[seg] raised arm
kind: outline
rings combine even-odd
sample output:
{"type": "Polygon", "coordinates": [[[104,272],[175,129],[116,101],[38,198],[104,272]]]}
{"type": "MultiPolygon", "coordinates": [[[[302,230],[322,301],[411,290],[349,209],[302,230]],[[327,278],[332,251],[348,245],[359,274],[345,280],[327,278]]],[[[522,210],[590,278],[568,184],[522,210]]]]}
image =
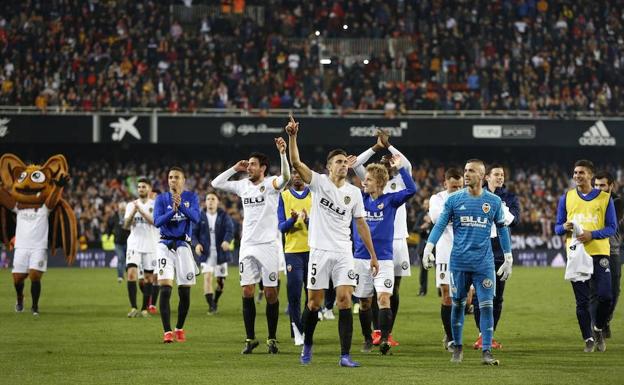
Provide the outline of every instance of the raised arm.
{"type": "Polygon", "coordinates": [[[286,148],[287,146],[285,140],[280,137],[275,139],[275,143],[280,155],[281,173],[279,177],[273,181],[273,187],[277,190],[281,190],[286,186],[290,179],[290,169],[287,158],[286,153],[286,148]]]}
{"type": "Polygon", "coordinates": [[[395,207],[399,207],[410,199],[416,192],[416,185],[413,180],[407,169],[404,165],[400,156],[394,155],[390,161],[392,167],[399,170],[399,174],[401,177],[405,185],[405,189],[398,192],[392,194],[391,202],[395,207]]]}
{"type": "Polygon", "coordinates": [[[290,161],[292,165],[297,171],[304,182],[309,184],[312,179],[312,172],[309,167],[300,160],[297,142],[297,136],[299,127],[299,123],[295,121],[291,114],[290,120],[285,129],[289,137],[289,153],[290,161]]]}
{"type": "Polygon", "coordinates": [[[212,187],[216,189],[222,190],[228,192],[238,194],[237,183],[233,181],[228,181],[228,179],[235,175],[238,172],[242,172],[246,170],[248,165],[248,160],[240,160],[232,167],[226,170],[213,179],[211,183],[212,187]]]}

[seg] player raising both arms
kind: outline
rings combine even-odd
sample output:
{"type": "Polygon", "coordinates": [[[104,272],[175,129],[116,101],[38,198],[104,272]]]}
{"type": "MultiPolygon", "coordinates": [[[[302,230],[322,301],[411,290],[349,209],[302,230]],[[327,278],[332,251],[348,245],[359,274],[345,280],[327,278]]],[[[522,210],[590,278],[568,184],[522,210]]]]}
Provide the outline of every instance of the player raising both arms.
{"type": "MultiPolygon", "coordinates": [[[[407,213],[405,203],[398,208],[395,215],[393,242],[394,282],[393,291],[390,301],[393,316],[390,327],[391,332],[399,309],[399,290],[402,277],[406,277],[411,276],[411,270],[410,261],[407,243],[408,232],[407,227],[407,213]]],[[[412,167],[408,159],[397,149],[389,143],[389,135],[384,131],[378,130],[376,144],[358,156],[353,168],[360,179],[364,180],[366,171],[363,165],[368,160],[376,153],[385,149],[391,153],[382,157],[380,162],[387,170],[389,178],[386,184],[383,188],[383,193],[391,193],[398,192],[406,188],[406,184],[403,179],[399,174],[390,164],[391,156],[396,155],[400,157],[402,165],[406,170],[409,175],[411,175],[412,167]]],[[[380,341],[380,332],[376,327],[373,333],[373,342],[376,346],[380,341]]],[[[390,344],[393,346],[398,344],[390,334],[390,344]]],[[[374,313],[374,324],[378,326],[378,317],[374,313]]],[[[373,309],[376,314],[376,303],[373,303],[373,309]]]]}
{"type": "Polygon", "coordinates": [[[275,138],[275,144],[280,154],[281,164],[281,176],[264,177],[270,168],[267,155],[255,152],[250,155],[248,160],[242,160],[215,178],[212,182],[213,188],[236,194],[242,198],[244,216],[239,260],[240,284],[242,288],[243,316],[246,333],[246,339],[242,354],[249,354],[259,345],[255,335],[255,323],[256,309],[254,299],[255,285],[262,281],[267,302],[266,309],[268,332],[267,347],[270,354],[278,353],[276,334],[279,314],[279,306],[278,295],[279,253],[276,240],[278,236],[278,225],[277,210],[280,193],[290,179],[290,172],[286,154],[286,141],[282,138],[275,138]],[[237,173],[247,171],[248,178],[236,181],[227,181],[237,173]]]}
{"type": "Polygon", "coordinates": [[[366,222],[361,192],[354,186],[346,182],[348,171],[347,153],[339,149],[330,151],[327,157],[327,167],[329,175],[317,174],[300,160],[297,139],[299,124],[291,117],[286,129],[289,137],[289,152],[291,162],[303,181],[308,184],[312,193],[312,204],[309,223],[309,239],[310,251],[308,269],[308,294],[309,300],[302,316],[305,337],[300,362],[305,365],[311,363],[314,330],[318,321],[318,312],[323,301],[324,289],[328,288],[330,277],[336,287],[337,303],[339,310],[339,320],[338,324],[341,346],[341,356],[339,365],[349,367],[356,367],[360,364],[351,360],[350,352],[353,329],[353,317],[351,312],[353,288],[355,284],[354,262],[350,234],[350,227],[353,219],[358,233],[371,257],[370,266],[373,276],[377,275],[378,267],[377,257],[372,243],[370,231],[366,222]]]}
{"type": "Polygon", "coordinates": [[[398,192],[382,193],[389,177],[386,167],[381,164],[369,164],[366,168],[366,172],[363,182],[364,188],[362,195],[366,217],[366,221],[370,229],[374,246],[379,262],[379,272],[376,277],[371,276],[370,265],[370,255],[357,231],[353,231],[355,265],[357,286],[354,295],[360,299],[360,307],[359,316],[365,341],[362,352],[370,352],[373,345],[371,329],[372,316],[371,311],[371,303],[374,292],[376,292],[379,311],[379,322],[381,333],[380,352],[385,355],[390,348],[389,338],[393,316],[390,304],[393,291],[395,273],[393,259],[393,248],[395,217],[398,209],[416,193],[416,186],[406,168],[401,166],[402,160],[400,155],[395,155],[389,159],[390,166],[394,169],[399,169],[399,175],[405,188],[398,192]]]}

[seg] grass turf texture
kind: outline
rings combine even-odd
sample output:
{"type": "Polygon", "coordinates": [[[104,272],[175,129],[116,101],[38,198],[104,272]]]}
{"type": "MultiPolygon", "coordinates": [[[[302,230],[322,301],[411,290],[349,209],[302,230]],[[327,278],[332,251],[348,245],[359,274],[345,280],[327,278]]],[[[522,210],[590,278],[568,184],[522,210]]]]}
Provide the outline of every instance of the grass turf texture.
{"type": "MultiPolygon", "coordinates": [[[[288,316],[283,313],[287,301],[284,284],[280,294],[280,320],[278,331],[280,355],[267,355],[264,343],[266,333],[265,302],[257,306],[256,331],[261,344],[252,355],[244,356],[240,354],[244,339],[240,293],[236,268],[231,269],[217,315],[209,317],[200,284],[193,288],[190,312],[185,326],[188,342],[165,345],[162,341],[162,329],[159,317],[127,319],[128,308],[126,283],[118,284],[113,269],[69,269],[55,268],[45,274],[40,305],[41,316],[37,319],[30,314],[29,281],[25,289],[25,313],[14,313],[14,291],[9,270],[1,271],[0,318],[4,333],[0,353],[0,371],[4,384],[130,383],[137,384],[177,383],[181,384],[218,383],[358,384],[367,383],[484,383],[488,381],[504,384],[553,384],[622,383],[624,372],[624,304],[620,304],[612,324],[613,338],[608,340],[606,353],[583,353],[584,346],[576,321],[573,293],[569,283],[563,280],[563,270],[547,268],[515,268],[513,276],[507,286],[503,315],[496,337],[505,347],[494,355],[501,360],[501,367],[485,367],[480,364],[480,352],[470,349],[477,335],[472,315],[466,317],[464,362],[459,366],[449,363],[450,355],[442,350],[443,332],[440,319],[440,301],[436,294],[433,273],[429,272],[429,294],[425,297],[417,297],[418,276],[403,279],[401,291],[401,304],[394,336],[402,345],[392,349],[393,356],[359,353],[362,341],[358,317],[354,315],[353,357],[364,366],[356,369],[338,368],[339,349],[337,321],[320,321],[316,330],[313,363],[307,368],[298,364],[300,348],[293,345],[289,336],[288,316]]],[[[176,324],[177,290],[172,295],[172,325],[176,324]]]]}

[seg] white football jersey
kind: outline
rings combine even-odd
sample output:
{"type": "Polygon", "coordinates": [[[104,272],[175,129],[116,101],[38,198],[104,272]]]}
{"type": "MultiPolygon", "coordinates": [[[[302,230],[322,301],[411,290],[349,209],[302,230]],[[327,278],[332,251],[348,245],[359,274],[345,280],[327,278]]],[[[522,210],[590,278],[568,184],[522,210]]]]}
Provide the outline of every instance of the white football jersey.
{"type": "Polygon", "coordinates": [[[339,188],[333,184],[327,175],[312,172],[312,178],[309,187],[313,193],[309,224],[308,242],[310,247],[327,251],[352,253],[351,230],[351,225],[353,218],[365,217],[364,206],[360,189],[346,182],[339,188]]]}
{"type": "Polygon", "coordinates": [[[209,256],[216,256],[217,254],[216,236],[215,227],[218,213],[211,214],[208,212],[206,212],[206,217],[207,215],[208,222],[210,241],[210,245],[209,256]]]}
{"type": "MultiPolygon", "coordinates": [[[[130,234],[127,240],[127,249],[144,253],[154,253],[155,251],[157,241],[154,237],[155,232],[154,231],[155,226],[147,222],[145,218],[137,211],[133,216],[130,229],[130,234]]],[[[149,199],[144,203],[139,200],[139,208],[147,214],[153,216],[155,200],[149,199]]],[[[135,207],[135,202],[133,201],[126,205],[126,211],[124,217],[126,221],[129,218],[135,207]]]]}
{"type": "Polygon", "coordinates": [[[241,198],[243,205],[243,226],[241,242],[241,247],[245,245],[260,244],[270,242],[275,242],[278,236],[278,223],[277,212],[278,202],[281,190],[276,190],[273,186],[273,181],[277,179],[276,175],[266,178],[260,183],[256,185],[246,178],[238,181],[227,181],[223,187],[224,190],[237,194],[241,198]]]}
{"type": "MultiPolygon", "coordinates": [[[[449,223],[446,227],[442,235],[435,246],[436,251],[435,256],[437,264],[448,264],[449,262],[453,244],[454,237],[452,225],[452,221],[449,221],[449,223]]],[[[429,215],[434,225],[437,221],[444,208],[445,203],[448,198],[449,194],[446,190],[444,190],[433,195],[430,199],[429,215]]]]}
{"type": "Polygon", "coordinates": [[[16,214],[15,248],[34,249],[48,249],[49,223],[49,209],[43,204],[40,208],[34,209],[18,209],[16,206],[13,210],[16,214]]]}
{"type": "MultiPolygon", "coordinates": [[[[394,239],[404,239],[409,236],[407,226],[407,221],[406,204],[404,203],[397,209],[395,217],[394,226],[394,239]]],[[[393,178],[388,181],[384,188],[383,192],[384,194],[398,192],[404,190],[406,187],[401,175],[398,172],[393,178]]]]}

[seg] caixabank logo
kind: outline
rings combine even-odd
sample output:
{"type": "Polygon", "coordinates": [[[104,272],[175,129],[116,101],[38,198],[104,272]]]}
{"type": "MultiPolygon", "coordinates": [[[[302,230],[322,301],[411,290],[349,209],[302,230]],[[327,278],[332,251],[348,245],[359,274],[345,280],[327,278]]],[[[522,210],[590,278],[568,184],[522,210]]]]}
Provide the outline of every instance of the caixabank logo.
{"type": "Polygon", "coordinates": [[[606,126],[603,121],[599,120],[583,133],[579,140],[579,144],[582,146],[616,146],[616,139],[611,136],[606,126]]]}

